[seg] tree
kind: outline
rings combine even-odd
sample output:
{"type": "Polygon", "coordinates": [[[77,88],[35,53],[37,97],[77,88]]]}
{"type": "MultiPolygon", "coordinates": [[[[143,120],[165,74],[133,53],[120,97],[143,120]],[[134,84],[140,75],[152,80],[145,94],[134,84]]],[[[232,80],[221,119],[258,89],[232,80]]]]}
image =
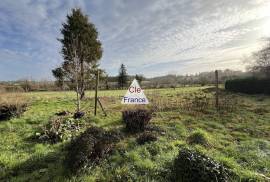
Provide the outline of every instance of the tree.
{"type": "Polygon", "coordinates": [[[62,68],[60,67],[54,69],[53,68],[52,73],[56,80],[56,85],[62,89],[63,89],[64,83],[64,72],[62,68]]]}
{"type": "Polygon", "coordinates": [[[86,86],[86,80],[90,77],[93,70],[97,68],[99,59],[102,57],[102,50],[101,43],[98,39],[98,33],[94,25],[95,24],[90,23],[87,16],[82,13],[80,9],[73,9],[71,15],[67,15],[67,22],[63,24],[61,31],[63,38],[59,39],[62,44],[62,50],[61,52],[65,61],[62,65],[62,69],[64,70],[65,75],[67,79],[74,83],[77,78],[78,84],[78,93],[82,100],[86,86]],[[74,75],[74,71],[78,71],[78,75],[74,75]],[[78,68],[75,66],[76,62],[75,57],[77,60],[78,68]],[[76,68],[78,70],[73,70],[76,68]]]}
{"type": "MultiPolygon", "coordinates": [[[[81,99],[85,96],[86,81],[91,78],[96,71],[95,71],[99,65],[98,64],[99,59],[102,57],[102,50],[101,43],[98,39],[98,33],[94,25],[95,24],[90,23],[87,16],[83,14],[80,9],[72,9],[72,13],[67,15],[67,22],[62,25],[61,34],[64,36],[58,40],[62,43],[62,48],[61,52],[63,56],[64,60],[61,66],[62,71],[63,69],[64,80],[70,81],[75,89],[77,95],[77,99],[81,99]]],[[[77,100],[77,110],[80,111],[80,102],[81,101],[77,100]]]]}
{"type": "Polygon", "coordinates": [[[144,77],[145,76],[141,75],[136,74],[135,77],[135,78],[139,83],[140,85],[141,83],[144,79],[144,77]]]}
{"type": "Polygon", "coordinates": [[[127,85],[128,77],[126,68],[124,64],[121,64],[119,71],[118,82],[119,89],[120,88],[124,89],[122,88],[125,87],[127,85]]]}
{"type": "Polygon", "coordinates": [[[263,74],[265,76],[268,78],[270,78],[270,38],[269,40],[268,38],[267,43],[264,48],[263,48],[257,52],[254,53],[253,56],[255,60],[255,61],[251,67],[251,71],[263,74]]]}

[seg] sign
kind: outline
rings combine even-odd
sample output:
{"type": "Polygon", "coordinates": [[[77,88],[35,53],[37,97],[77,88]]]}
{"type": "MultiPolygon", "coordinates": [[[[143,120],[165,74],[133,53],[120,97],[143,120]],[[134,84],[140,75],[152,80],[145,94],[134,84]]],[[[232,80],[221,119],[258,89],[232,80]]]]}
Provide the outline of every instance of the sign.
{"type": "Polygon", "coordinates": [[[125,95],[122,99],[121,103],[124,104],[147,104],[149,103],[148,100],[144,94],[144,92],[139,85],[136,79],[134,79],[131,84],[129,88],[128,89],[127,93],[125,95]]]}

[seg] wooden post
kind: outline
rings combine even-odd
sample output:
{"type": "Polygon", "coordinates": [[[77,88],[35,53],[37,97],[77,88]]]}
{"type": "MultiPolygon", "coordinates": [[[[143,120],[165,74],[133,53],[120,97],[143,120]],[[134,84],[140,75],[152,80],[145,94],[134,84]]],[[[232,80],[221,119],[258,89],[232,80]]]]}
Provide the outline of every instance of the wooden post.
{"type": "Polygon", "coordinates": [[[217,110],[219,110],[219,88],[218,83],[219,85],[218,74],[218,70],[216,70],[215,73],[215,80],[216,84],[215,82],[216,88],[216,101],[215,105],[217,110]]]}
{"type": "Polygon", "coordinates": [[[99,81],[99,71],[98,69],[96,75],[96,79],[95,94],[95,107],[94,114],[96,117],[97,109],[97,101],[98,103],[97,98],[98,100],[97,96],[99,81]]]}
{"type": "Polygon", "coordinates": [[[103,107],[103,106],[99,98],[97,96],[97,100],[105,116],[107,116],[107,114],[104,108],[103,107]]]}

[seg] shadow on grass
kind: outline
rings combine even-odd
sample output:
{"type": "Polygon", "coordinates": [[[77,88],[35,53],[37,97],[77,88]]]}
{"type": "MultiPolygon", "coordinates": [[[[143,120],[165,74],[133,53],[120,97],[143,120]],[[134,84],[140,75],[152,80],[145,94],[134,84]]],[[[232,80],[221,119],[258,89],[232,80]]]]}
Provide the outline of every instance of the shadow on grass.
{"type": "Polygon", "coordinates": [[[0,177],[0,181],[38,181],[36,180],[43,181],[64,181],[68,179],[69,178],[67,169],[66,169],[64,164],[63,161],[65,156],[65,152],[64,151],[61,151],[57,152],[53,152],[49,153],[46,155],[34,155],[24,162],[23,162],[12,168],[6,170],[6,172],[4,176],[0,177]]]}

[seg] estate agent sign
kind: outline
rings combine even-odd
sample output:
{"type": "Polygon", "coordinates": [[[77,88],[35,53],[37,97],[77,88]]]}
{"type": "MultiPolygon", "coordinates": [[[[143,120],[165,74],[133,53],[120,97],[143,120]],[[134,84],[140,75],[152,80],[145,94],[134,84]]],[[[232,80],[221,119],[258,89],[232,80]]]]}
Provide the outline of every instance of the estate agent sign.
{"type": "Polygon", "coordinates": [[[128,89],[127,93],[125,95],[122,99],[121,103],[124,104],[147,104],[149,103],[148,100],[144,94],[143,90],[141,88],[138,83],[136,79],[135,78],[128,89]]]}

